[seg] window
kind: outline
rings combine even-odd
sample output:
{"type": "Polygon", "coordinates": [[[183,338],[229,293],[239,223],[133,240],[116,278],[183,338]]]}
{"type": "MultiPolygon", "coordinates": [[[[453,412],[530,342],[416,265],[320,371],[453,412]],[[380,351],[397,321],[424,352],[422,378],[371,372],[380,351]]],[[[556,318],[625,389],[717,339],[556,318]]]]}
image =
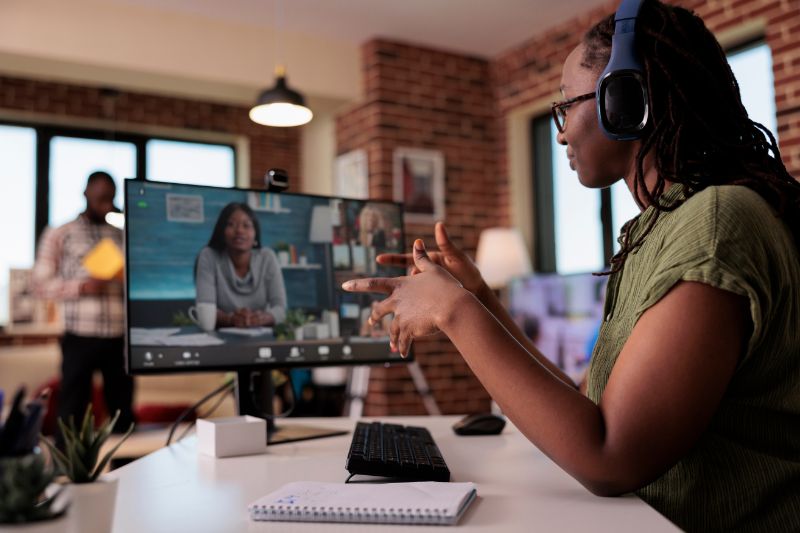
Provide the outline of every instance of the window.
{"type": "Polygon", "coordinates": [[[739,85],[743,103],[751,119],[763,125],[770,130],[777,139],[777,120],[776,113],[774,83],[771,52],[768,45],[763,42],[756,42],[731,51],[728,56],[729,63],[739,85]]]}
{"type": "MultiPolygon", "coordinates": [[[[555,127],[549,114],[531,120],[532,152],[534,156],[535,232],[536,237],[535,270],[542,272],[557,272],[563,274],[598,271],[604,269],[613,254],[620,249],[617,239],[623,224],[638,214],[639,210],[624,182],[619,181],[608,190],[599,191],[583,187],[579,182],[576,173],[570,169],[564,147],[557,144],[555,127]]],[[[762,41],[740,47],[729,54],[729,62],[739,84],[742,100],[752,119],[762,124],[775,134],[777,128],[771,55],[769,47],[762,41]]]]}
{"type": "Polygon", "coordinates": [[[10,268],[31,268],[34,262],[36,241],[46,225],[59,226],[75,218],[85,207],[83,193],[88,176],[95,171],[107,171],[117,183],[116,206],[123,208],[123,179],[135,178],[230,187],[235,184],[235,149],[229,145],[156,138],[133,134],[63,128],[51,126],[32,126],[13,124],[0,124],[0,214],[0,225],[3,229],[3,246],[0,250],[0,325],[9,323],[8,290],[10,268]]]}
{"type": "Polygon", "coordinates": [[[234,185],[235,181],[234,149],[230,146],[161,140],[149,140],[147,144],[147,175],[149,179],[176,183],[206,185],[229,187],[234,185]]]}
{"type": "Polygon", "coordinates": [[[49,212],[49,226],[57,227],[76,218],[85,208],[85,200],[82,193],[85,188],[87,177],[95,171],[105,171],[113,177],[117,187],[114,204],[121,209],[123,205],[123,179],[136,177],[136,146],[132,143],[71,137],[57,136],[50,140],[49,212]]]}
{"type": "Polygon", "coordinates": [[[565,152],[565,148],[556,142],[556,129],[549,114],[535,119],[532,123],[535,167],[534,172],[536,177],[534,191],[537,199],[535,212],[536,240],[535,269],[540,272],[556,272],[565,274],[603,271],[612,254],[618,249],[617,236],[622,225],[640,212],[624,182],[617,182],[608,190],[601,191],[584,187],[578,180],[577,173],[570,168],[565,152]]]}
{"type": "Polygon", "coordinates": [[[0,159],[3,163],[0,167],[0,225],[3,229],[2,247],[0,247],[0,324],[8,323],[9,316],[8,303],[9,268],[28,268],[32,265],[34,256],[36,173],[36,131],[31,128],[0,125],[0,159]]]}

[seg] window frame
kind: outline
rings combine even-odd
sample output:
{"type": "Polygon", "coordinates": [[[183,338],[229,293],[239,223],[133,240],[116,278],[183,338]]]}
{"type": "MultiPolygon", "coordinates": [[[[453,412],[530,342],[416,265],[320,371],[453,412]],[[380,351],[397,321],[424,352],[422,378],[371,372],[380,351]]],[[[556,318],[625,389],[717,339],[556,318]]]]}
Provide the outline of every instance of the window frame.
{"type": "Polygon", "coordinates": [[[171,135],[153,135],[98,128],[89,128],[27,122],[11,120],[0,120],[0,125],[30,128],[36,132],[35,179],[35,200],[34,204],[35,214],[35,252],[38,247],[40,236],[49,223],[50,153],[51,140],[55,137],[67,137],[96,140],[125,142],[132,143],[136,149],[136,175],[134,179],[147,180],[147,143],[152,140],[161,140],[229,147],[233,150],[233,166],[232,173],[235,187],[239,163],[237,146],[233,143],[209,141],[171,135]]]}
{"type": "MultiPolygon", "coordinates": [[[[530,151],[533,156],[532,167],[532,186],[534,213],[534,271],[541,273],[557,273],[555,220],[554,181],[555,177],[552,153],[552,113],[548,113],[535,116],[530,119],[530,151]]],[[[602,247],[604,264],[608,266],[613,255],[614,234],[612,216],[612,206],[611,189],[605,188],[600,190],[600,219],[603,238],[602,247]]]]}

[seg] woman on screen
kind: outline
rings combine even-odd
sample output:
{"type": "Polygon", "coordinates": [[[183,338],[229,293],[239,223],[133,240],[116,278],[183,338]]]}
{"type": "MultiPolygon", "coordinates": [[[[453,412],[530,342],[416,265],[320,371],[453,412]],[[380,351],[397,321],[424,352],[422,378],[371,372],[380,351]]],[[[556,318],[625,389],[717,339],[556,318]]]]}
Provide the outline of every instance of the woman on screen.
{"type": "Polygon", "coordinates": [[[217,220],[209,244],[199,252],[196,271],[196,300],[198,304],[211,303],[217,306],[216,327],[234,326],[243,327],[271,326],[282,322],[285,317],[287,299],[281,269],[276,255],[271,249],[261,246],[259,223],[251,208],[243,203],[229,203],[222,210],[217,220]]]}
{"type": "Polygon", "coordinates": [[[632,491],[683,529],[690,531],[800,531],[800,185],[787,172],[772,134],[749,118],[723,51],[702,20],[686,9],[644,0],[635,21],[635,54],[642,64],[642,86],[649,101],[650,114],[638,140],[612,140],[600,127],[596,97],[597,81],[610,60],[615,18],[610,16],[592,28],[564,62],[561,85],[564,100],[553,105],[558,137],[582,185],[603,189],[623,178],[642,212],[622,228],[621,249],[611,261],[603,323],[592,355],[585,396],[568,376],[546,359],[516,326],[466,255],[452,244],[441,222],[434,227],[438,251],[429,253],[418,239],[411,254],[379,256],[381,264],[414,260],[411,277],[351,280],[343,288],[354,291],[380,291],[388,295],[371,314],[372,321],[394,312],[389,345],[405,355],[413,340],[443,330],[504,412],[533,443],[596,495],[618,495],[632,491]]]}

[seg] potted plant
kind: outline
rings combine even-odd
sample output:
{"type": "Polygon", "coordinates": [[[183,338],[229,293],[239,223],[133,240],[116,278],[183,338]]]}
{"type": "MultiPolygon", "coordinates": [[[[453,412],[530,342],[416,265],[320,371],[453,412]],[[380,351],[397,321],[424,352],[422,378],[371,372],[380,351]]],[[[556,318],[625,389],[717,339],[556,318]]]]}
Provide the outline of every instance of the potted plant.
{"type": "Polygon", "coordinates": [[[313,320],[313,317],[306,315],[302,309],[288,309],[285,318],[283,322],[275,326],[275,335],[278,340],[303,340],[303,331],[302,327],[309,322],[313,320]]]}
{"type": "Polygon", "coordinates": [[[55,475],[53,468],[48,468],[38,446],[38,435],[44,410],[40,398],[23,407],[24,388],[20,388],[16,394],[7,419],[0,426],[0,530],[20,530],[26,533],[62,532],[65,524],[63,504],[59,497],[60,491],[50,492],[55,475]]]}
{"type": "Polygon", "coordinates": [[[70,530],[83,533],[108,533],[112,528],[117,487],[117,479],[112,476],[100,476],[115,452],[130,435],[135,427],[133,423],[112,449],[101,458],[100,454],[102,446],[109,438],[120,415],[119,409],[114,416],[95,430],[95,420],[91,404],[87,407],[79,430],[75,425],[74,420],[71,416],[67,425],[59,418],[58,425],[64,440],[65,448],[63,452],[50,443],[47,439],[43,439],[59,469],[72,483],[68,486],[71,504],[69,516],[70,530]]]}
{"type": "Polygon", "coordinates": [[[285,242],[281,241],[276,243],[273,248],[278,258],[279,262],[281,266],[288,266],[290,262],[290,245],[285,242]]]}

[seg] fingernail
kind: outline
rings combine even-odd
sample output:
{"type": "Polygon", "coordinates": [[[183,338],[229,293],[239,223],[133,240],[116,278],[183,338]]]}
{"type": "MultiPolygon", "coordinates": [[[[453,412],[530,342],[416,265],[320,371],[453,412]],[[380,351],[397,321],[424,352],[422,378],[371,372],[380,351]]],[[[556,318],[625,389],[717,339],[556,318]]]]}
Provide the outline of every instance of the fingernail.
{"type": "Polygon", "coordinates": [[[345,290],[350,290],[353,286],[354,285],[353,281],[347,281],[342,284],[342,289],[345,290]]]}
{"type": "Polygon", "coordinates": [[[415,248],[416,248],[419,250],[424,250],[424,243],[421,239],[417,239],[414,243],[415,248]]]}

